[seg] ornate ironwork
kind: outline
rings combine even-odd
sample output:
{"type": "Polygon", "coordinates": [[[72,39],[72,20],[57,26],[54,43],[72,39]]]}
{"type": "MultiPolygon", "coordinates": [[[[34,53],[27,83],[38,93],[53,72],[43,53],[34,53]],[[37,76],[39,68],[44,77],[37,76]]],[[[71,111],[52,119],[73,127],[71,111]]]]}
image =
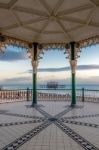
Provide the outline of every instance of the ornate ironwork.
{"type": "Polygon", "coordinates": [[[23,41],[19,39],[14,38],[0,34],[0,51],[3,52],[5,51],[3,50],[5,50],[7,45],[12,45],[16,47],[19,47],[28,49],[28,42],[27,41],[23,41]]]}
{"type": "MultiPolygon", "coordinates": [[[[4,52],[5,49],[7,45],[12,45],[17,47],[21,47],[27,49],[28,57],[32,59],[33,55],[32,44],[30,42],[26,41],[11,37],[0,34],[0,52],[4,52]]],[[[70,43],[39,43],[38,46],[38,61],[43,58],[42,57],[41,55],[43,55],[45,51],[52,49],[54,50],[57,49],[65,52],[63,53],[68,55],[65,57],[69,59],[70,59],[70,52],[71,54],[70,47],[70,43]]],[[[82,40],[75,43],[75,59],[79,58],[80,57],[79,53],[80,53],[82,48],[89,46],[94,45],[99,43],[99,37],[98,35],[96,36],[82,40]]]]}
{"type": "Polygon", "coordinates": [[[96,35],[96,36],[89,38],[79,41],[80,48],[84,48],[85,47],[94,45],[99,44],[99,35],[96,35]]]}

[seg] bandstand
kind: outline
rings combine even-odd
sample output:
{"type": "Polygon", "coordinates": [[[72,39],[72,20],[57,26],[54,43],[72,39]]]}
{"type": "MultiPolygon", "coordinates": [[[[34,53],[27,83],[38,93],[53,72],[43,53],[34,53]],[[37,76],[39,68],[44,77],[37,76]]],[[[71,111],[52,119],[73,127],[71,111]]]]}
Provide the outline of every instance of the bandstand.
{"type": "MultiPolygon", "coordinates": [[[[37,105],[37,87],[36,89],[37,81],[37,70],[38,64],[40,60],[43,56],[44,52],[51,49],[59,49],[60,51],[64,51],[64,54],[70,63],[71,69],[71,90],[72,88],[71,95],[71,106],[65,113],[76,107],[77,102],[76,97],[76,74],[77,60],[80,55],[81,51],[83,47],[91,46],[91,45],[99,43],[99,0],[0,0],[0,51],[2,56],[4,51],[8,45],[11,45],[27,49],[27,54],[31,60],[31,64],[33,68],[33,88],[32,103],[33,109],[36,109],[48,119],[48,123],[45,118],[45,123],[37,128],[37,132],[44,129],[52,123],[54,122],[56,126],[66,133],[81,145],[81,149],[92,150],[98,150],[97,145],[96,147],[92,144],[86,140],[82,138],[71,129],[67,127],[62,123],[62,119],[58,120],[62,114],[57,115],[53,117],[47,113],[44,113],[37,105]]],[[[3,150],[7,150],[9,148],[15,149],[13,148],[15,147],[10,144],[8,147],[4,147],[3,150]]],[[[30,139],[30,133],[23,137],[26,141],[26,138],[30,139]]],[[[19,146],[24,143],[21,137],[19,146]]],[[[32,136],[36,136],[34,130],[31,132],[32,136]]],[[[70,122],[63,118],[65,123],[65,121],[70,122]]],[[[16,145],[16,141],[12,144],[16,145]]],[[[42,119],[42,117],[38,119],[42,119]]],[[[76,122],[71,122],[74,123],[76,122]]]]}

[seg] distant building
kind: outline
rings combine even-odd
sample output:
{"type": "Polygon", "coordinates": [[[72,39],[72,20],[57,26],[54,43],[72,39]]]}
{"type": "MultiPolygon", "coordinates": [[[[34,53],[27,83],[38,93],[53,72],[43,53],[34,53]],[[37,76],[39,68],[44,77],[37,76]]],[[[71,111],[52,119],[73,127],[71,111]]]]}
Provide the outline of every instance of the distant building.
{"type": "Polygon", "coordinates": [[[58,83],[53,81],[54,82],[47,82],[47,88],[54,88],[54,89],[58,88],[58,83]]]}

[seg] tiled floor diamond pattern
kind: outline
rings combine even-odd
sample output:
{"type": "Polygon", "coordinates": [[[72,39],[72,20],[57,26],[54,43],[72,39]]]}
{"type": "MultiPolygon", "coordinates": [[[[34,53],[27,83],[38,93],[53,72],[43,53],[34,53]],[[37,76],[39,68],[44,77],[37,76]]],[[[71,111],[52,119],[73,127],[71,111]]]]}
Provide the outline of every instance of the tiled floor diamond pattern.
{"type": "Polygon", "coordinates": [[[16,150],[14,149],[25,150],[75,150],[73,149],[80,150],[99,150],[99,141],[98,143],[99,135],[99,108],[99,104],[93,104],[93,108],[94,108],[91,113],[92,105],[92,103],[88,105],[88,102],[87,104],[85,103],[82,107],[82,103],[78,103],[80,104],[75,108],[70,108],[69,103],[63,102],[40,102],[40,104],[34,108],[28,107],[30,106],[30,102],[24,102],[20,103],[0,105],[0,114],[1,118],[0,123],[0,149],[5,150],[16,150]],[[92,133],[92,136],[90,136],[90,133],[92,133]],[[19,110],[15,109],[18,108],[19,106],[19,110]],[[92,121],[95,120],[95,123],[92,121]],[[83,130],[85,130],[84,134],[83,130]],[[91,122],[90,120],[91,117],[91,122]],[[91,139],[94,138],[93,140],[91,139]]]}
{"type": "Polygon", "coordinates": [[[11,143],[25,134],[32,130],[36,127],[40,125],[42,123],[33,123],[31,124],[26,124],[11,126],[0,127],[0,150],[4,147],[10,143],[11,143]]]}
{"type": "Polygon", "coordinates": [[[80,150],[85,150],[82,147],[75,142],[67,135],[59,129],[56,125],[52,124],[49,126],[41,132],[36,136],[27,142],[18,149],[21,150],[28,150],[26,149],[31,150],[77,150],[75,149],[80,150]]]}
{"type": "Polygon", "coordinates": [[[91,123],[81,122],[73,120],[60,119],[60,121],[64,122],[65,123],[73,124],[78,125],[91,127],[99,128],[99,125],[91,123]]]}
{"type": "Polygon", "coordinates": [[[7,146],[2,149],[2,150],[6,150],[9,149],[7,150],[16,149],[22,145],[36,135],[41,131],[46,128],[46,127],[50,125],[51,124],[47,121],[45,122],[32,130],[28,132],[22,136],[11,143],[7,145],[7,146]]]}
{"type": "Polygon", "coordinates": [[[55,124],[64,132],[68,135],[75,141],[79,144],[86,150],[86,149],[91,150],[98,150],[98,148],[96,147],[88,141],[78,134],[73,130],[67,126],[62,123],[61,121],[57,121],[55,124]]]}

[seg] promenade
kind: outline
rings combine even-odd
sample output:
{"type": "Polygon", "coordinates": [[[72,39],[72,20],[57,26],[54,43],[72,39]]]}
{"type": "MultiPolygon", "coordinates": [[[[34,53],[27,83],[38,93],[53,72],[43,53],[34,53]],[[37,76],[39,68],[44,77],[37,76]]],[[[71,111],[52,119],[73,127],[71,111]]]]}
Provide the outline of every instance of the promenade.
{"type": "Polygon", "coordinates": [[[23,150],[85,150],[99,150],[99,103],[91,103],[85,102],[84,104],[81,102],[77,102],[77,106],[75,108],[71,108],[70,106],[70,102],[61,101],[54,102],[56,101],[38,101],[38,103],[37,107],[33,108],[31,106],[31,101],[22,101],[24,102],[20,102],[8,103],[0,104],[0,149],[3,150],[12,150],[16,149],[23,150]]]}

